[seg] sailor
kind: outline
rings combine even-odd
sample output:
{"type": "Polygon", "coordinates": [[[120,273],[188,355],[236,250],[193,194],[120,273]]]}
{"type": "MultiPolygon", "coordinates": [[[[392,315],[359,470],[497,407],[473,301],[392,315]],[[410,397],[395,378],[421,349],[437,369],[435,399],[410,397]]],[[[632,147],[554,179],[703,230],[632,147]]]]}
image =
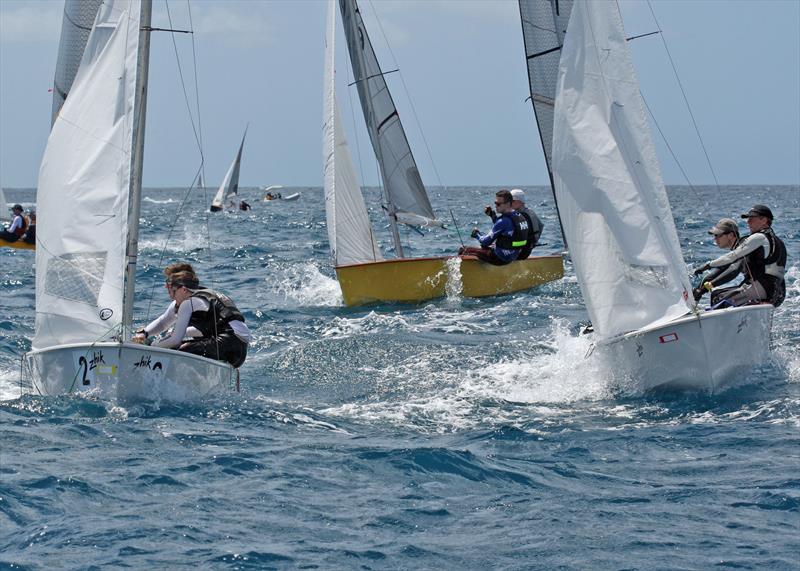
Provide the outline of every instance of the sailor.
{"type": "Polygon", "coordinates": [[[536,214],[525,206],[525,195],[523,190],[519,189],[511,189],[512,201],[512,208],[523,216],[527,221],[529,225],[529,232],[528,243],[523,247],[516,260],[523,260],[529,257],[534,247],[538,244],[543,230],[543,224],[536,214]]]}
{"type": "Polygon", "coordinates": [[[172,335],[156,343],[158,347],[172,348],[213,359],[225,361],[238,368],[244,363],[251,337],[243,316],[231,299],[224,294],[200,287],[198,278],[192,272],[176,272],[170,276],[168,290],[177,307],[177,311],[172,335]],[[198,331],[203,335],[187,341],[183,341],[191,327],[198,331]]]}
{"type": "Polygon", "coordinates": [[[517,259],[521,251],[528,243],[529,230],[530,226],[528,220],[512,208],[512,194],[507,190],[501,190],[496,193],[495,205],[497,212],[492,230],[487,235],[482,235],[476,227],[470,235],[479,241],[481,248],[463,247],[459,250],[459,255],[474,255],[479,259],[494,265],[506,265],[517,259]]]}
{"type": "Polygon", "coordinates": [[[742,261],[742,272],[745,278],[741,285],[720,297],[720,304],[738,306],[754,302],[768,302],[777,307],[782,303],[785,297],[785,282],[784,277],[787,255],[785,244],[777,237],[772,229],[773,214],[767,206],[757,203],[747,213],[741,214],[747,221],[751,234],[742,240],[734,250],[702,266],[695,271],[695,276],[711,268],[717,268],[729,265],[738,260],[742,261]]]}
{"type": "Polygon", "coordinates": [[[27,229],[25,233],[22,237],[22,241],[28,244],[36,244],[36,213],[32,210],[29,215],[29,223],[27,229]]]}
{"type": "MultiPolygon", "coordinates": [[[[720,285],[731,282],[739,275],[743,263],[741,258],[726,266],[717,267],[704,277],[701,284],[693,289],[694,299],[699,302],[705,293],[711,292],[711,306],[715,305],[727,293],[736,288],[719,288],[720,285]]],[[[714,241],[718,247],[727,250],[734,250],[741,242],[738,225],[732,218],[723,218],[707,232],[714,237],[714,241]]]]}
{"type": "MultiPolygon", "coordinates": [[[[192,275],[196,280],[196,275],[192,266],[187,263],[175,263],[167,266],[163,272],[166,277],[165,286],[169,297],[171,301],[163,314],[155,319],[145,327],[137,331],[133,337],[132,341],[136,343],[145,344],[154,336],[160,334],[168,329],[175,323],[178,309],[171,286],[172,276],[180,272],[186,272],[192,275]]],[[[192,327],[188,327],[186,333],[186,337],[202,337],[202,332],[192,327]]]]}
{"type": "Polygon", "coordinates": [[[251,205],[244,200],[241,200],[239,204],[239,209],[243,211],[246,211],[251,209],[251,205]]]}
{"type": "Polygon", "coordinates": [[[22,215],[23,209],[20,204],[16,204],[11,208],[13,215],[11,225],[6,229],[0,230],[0,238],[8,242],[14,242],[24,235],[27,229],[27,223],[25,219],[22,215]]]}

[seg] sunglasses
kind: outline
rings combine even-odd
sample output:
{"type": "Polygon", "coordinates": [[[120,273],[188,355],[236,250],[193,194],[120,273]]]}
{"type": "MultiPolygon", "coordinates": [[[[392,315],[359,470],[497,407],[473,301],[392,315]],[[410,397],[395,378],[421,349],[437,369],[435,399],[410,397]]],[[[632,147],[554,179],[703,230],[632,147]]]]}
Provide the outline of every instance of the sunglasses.
{"type": "Polygon", "coordinates": [[[499,202],[495,201],[494,205],[499,206],[505,204],[510,204],[510,201],[505,201],[499,202]]]}

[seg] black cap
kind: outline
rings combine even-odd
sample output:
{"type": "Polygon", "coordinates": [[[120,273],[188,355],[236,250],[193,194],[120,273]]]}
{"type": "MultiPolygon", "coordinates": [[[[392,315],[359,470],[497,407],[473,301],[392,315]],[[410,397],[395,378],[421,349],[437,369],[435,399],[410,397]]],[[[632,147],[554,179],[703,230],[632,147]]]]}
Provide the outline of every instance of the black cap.
{"type": "Polygon", "coordinates": [[[12,208],[13,211],[23,211],[23,207],[19,204],[15,204],[12,208]]]}
{"type": "Polygon", "coordinates": [[[741,215],[742,218],[748,218],[754,216],[762,216],[766,217],[770,220],[773,220],[773,214],[769,207],[761,204],[756,204],[746,213],[741,215]]]}

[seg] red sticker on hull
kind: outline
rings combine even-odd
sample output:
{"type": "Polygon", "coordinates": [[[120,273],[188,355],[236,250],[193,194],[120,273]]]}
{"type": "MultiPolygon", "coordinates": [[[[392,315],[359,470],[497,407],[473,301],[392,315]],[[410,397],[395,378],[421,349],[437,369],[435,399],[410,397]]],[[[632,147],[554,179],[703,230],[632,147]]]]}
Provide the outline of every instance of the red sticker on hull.
{"type": "Polygon", "coordinates": [[[664,343],[668,343],[673,342],[678,340],[678,336],[677,333],[671,333],[669,334],[663,335],[659,337],[659,342],[663,344],[664,343]]]}

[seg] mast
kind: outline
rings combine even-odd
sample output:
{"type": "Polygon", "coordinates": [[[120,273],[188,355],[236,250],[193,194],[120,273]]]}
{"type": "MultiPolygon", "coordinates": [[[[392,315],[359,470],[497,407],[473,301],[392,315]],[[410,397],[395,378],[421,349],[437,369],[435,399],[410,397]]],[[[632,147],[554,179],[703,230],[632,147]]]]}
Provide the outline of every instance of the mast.
{"type": "Polygon", "coordinates": [[[140,34],[135,93],[135,105],[133,119],[133,149],[130,187],[129,192],[128,227],[122,321],[122,340],[130,339],[132,331],[133,306],[135,294],[135,277],[137,266],[139,225],[141,205],[141,191],[148,79],[152,6],[152,0],[141,0],[139,34],[140,34]]]}

